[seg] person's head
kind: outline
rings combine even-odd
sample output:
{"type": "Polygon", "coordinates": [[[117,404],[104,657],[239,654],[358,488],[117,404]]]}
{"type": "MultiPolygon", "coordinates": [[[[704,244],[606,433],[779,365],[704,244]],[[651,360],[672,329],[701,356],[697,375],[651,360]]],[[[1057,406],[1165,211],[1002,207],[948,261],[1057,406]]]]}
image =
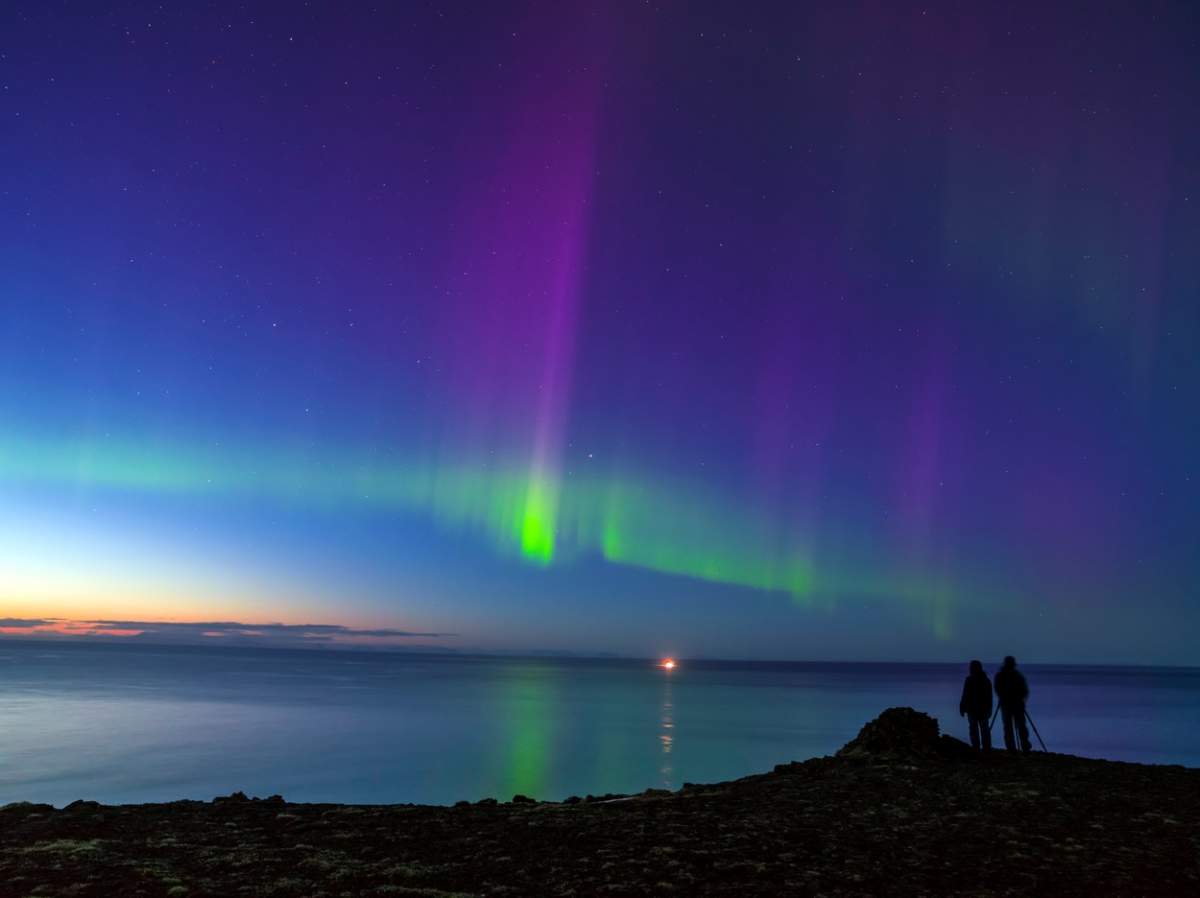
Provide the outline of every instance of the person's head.
{"type": "Polygon", "coordinates": [[[969,670],[971,674],[983,674],[983,667],[981,661],[977,660],[971,660],[969,666],[969,670]]]}
{"type": "Polygon", "coordinates": [[[1004,658],[1003,665],[1004,669],[1012,669],[1016,667],[1016,660],[1013,656],[1009,655],[1004,658]]]}

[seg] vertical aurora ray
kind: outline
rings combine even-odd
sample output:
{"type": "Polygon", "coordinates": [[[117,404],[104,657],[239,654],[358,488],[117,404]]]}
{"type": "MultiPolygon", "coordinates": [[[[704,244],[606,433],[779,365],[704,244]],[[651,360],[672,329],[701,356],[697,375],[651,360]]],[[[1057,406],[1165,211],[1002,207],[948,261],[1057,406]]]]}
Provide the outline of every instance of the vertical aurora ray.
{"type": "Polygon", "coordinates": [[[541,564],[547,564],[552,561],[555,549],[556,520],[558,503],[558,488],[557,477],[550,476],[535,456],[533,468],[527,480],[519,527],[520,550],[526,559],[541,564]]]}
{"type": "Polygon", "coordinates": [[[562,486],[563,455],[586,261],[601,97],[597,71],[585,73],[570,102],[569,125],[558,149],[564,170],[561,183],[554,186],[562,209],[551,225],[559,239],[552,265],[548,300],[550,309],[544,346],[544,362],[538,392],[529,485],[525,514],[522,524],[522,550],[526,557],[546,564],[553,558],[558,532],[558,512],[562,486]]]}
{"type": "Polygon", "coordinates": [[[518,78],[505,87],[509,97],[493,125],[499,133],[495,159],[478,174],[484,190],[463,197],[459,217],[466,233],[447,278],[454,286],[446,311],[451,381],[458,385],[460,412],[449,424],[444,442],[448,455],[478,455],[485,446],[499,453],[507,466],[514,456],[525,458],[523,476],[507,521],[506,542],[530,563],[549,565],[558,551],[563,462],[590,231],[591,205],[601,113],[601,72],[606,60],[604,26],[586,40],[584,58],[550,56],[561,76],[550,83],[540,77],[518,78]]]}
{"type": "Polygon", "coordinates": [[[540,380],[532,443],[533,447],[525,499],[520,525],[520,548],[526,558],[545,565],[554,557],[562,474],[562,461],[581,285],[581,271],[586,242],[586,208],[590,191],[587,185],[591,172],[590,154],[580,148],[579,157],[571,163],[576,170],[565,200],[568,218],[565,223],[549,299],[550,313],[544,344],[544,362],[540,380]]]}

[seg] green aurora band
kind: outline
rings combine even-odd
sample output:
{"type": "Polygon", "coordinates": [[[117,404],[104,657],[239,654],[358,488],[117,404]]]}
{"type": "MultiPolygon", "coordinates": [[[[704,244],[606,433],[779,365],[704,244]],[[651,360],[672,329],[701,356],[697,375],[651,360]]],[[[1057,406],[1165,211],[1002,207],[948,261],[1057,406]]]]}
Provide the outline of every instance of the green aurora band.
{"type": "Polygon", "coordinates": [[[0,438],[0,482],[191,497],[222,496],[322,508],[373,507],[427,516],[445,531],[470,533],[489,542],[497,553],[543,567],[585,556],[599,556],[609,563],[789,596],[797,603],[830,607],[836,597],[900,600],[928,609],[934,634],[948,638],[953,589],[949,580],[900,571],[888,576],[847,575],[850,565],[822,563],[819,577],[813,559],[813,542],[772,523],[767,513],[682,483],[624,475],[540,477],[521,464],[465,460],[447,461],[349,456],[333,462],[312,452],[201,450],[158,442],[27,440],[0,438]]]}

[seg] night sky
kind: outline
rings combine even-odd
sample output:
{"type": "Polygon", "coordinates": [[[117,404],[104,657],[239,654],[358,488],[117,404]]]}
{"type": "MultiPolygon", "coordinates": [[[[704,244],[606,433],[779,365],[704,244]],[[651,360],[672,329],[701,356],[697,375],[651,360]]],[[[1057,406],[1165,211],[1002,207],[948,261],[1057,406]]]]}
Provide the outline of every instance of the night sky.
{"type": "Polygon", "coordinates": [[[1190,4],[823,4],[769,3],[119,4],[5,3],[0,34],[0,631],[133,636],[166,619],[201,641],[285,632],[292,641],[779,659],[992,659],[1009,651],[1028,661],[1200,662],[1200,108],[1200,21],[1190,4]]]}

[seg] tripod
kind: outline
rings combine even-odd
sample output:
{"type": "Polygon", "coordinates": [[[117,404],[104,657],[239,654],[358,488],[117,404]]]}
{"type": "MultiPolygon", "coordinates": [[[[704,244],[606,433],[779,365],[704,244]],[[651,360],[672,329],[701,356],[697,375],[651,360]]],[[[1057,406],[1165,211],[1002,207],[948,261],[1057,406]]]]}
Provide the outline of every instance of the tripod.
{"type": "MultiPolygon", "coordinates": [[[[1031,716],[1027,710],[1023,710],[1026,719],[1030,725],[1040,745],[1043,752],[1049,752],[1031,716]]],[[[989,724],[989,732],[994,726],[995,721],[1000,712],[1000,708],[997,707],[989,724]]]]}
{"type": "Polygon", "coordinates": [[[1048,751],[1048,750],[1031,716],[1027,710],[1025,710],[1025,716],[1033,730],[1044,753],[1048,751]]]}

